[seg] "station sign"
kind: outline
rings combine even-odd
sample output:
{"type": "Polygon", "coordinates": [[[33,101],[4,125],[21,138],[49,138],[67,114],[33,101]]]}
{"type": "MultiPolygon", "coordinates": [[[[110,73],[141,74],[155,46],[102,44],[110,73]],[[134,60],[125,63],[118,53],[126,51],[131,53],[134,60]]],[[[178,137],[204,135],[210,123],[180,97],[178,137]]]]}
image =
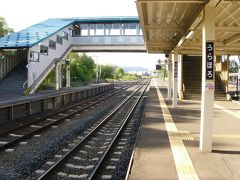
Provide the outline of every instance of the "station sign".
{"type": "Polygon", "coordinates": [[[161,67],[158,63],[156,66],[156,70],[161,70],[161,67]]]}
{"type": "Polygon", "coordinates": [[[174,78],[177,79],[178,75],[178,62],[175,62],[174,65],[174,78]]]}
{"type": "Polygon", "coordinates": [[[207,41],[206,44],[206,80],[213,80],[214,76],[214,42],[212,41],[207,41]]]}
{"type": "Polygon", "coordinates": [[[157,64],[162,65],[160,66],[167,65],[168,64],[168,60],[167,59],[161,60],[163,59],[158,59],[156,63],[157,64]]]}

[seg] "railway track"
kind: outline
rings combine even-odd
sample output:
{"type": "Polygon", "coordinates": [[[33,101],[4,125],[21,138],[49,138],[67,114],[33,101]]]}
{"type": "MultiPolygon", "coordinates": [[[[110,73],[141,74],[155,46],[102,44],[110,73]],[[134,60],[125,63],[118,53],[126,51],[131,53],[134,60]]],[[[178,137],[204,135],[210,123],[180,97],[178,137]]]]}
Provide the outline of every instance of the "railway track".
{"type": "Polygon", "coordinates": [[[43,132],[49,128],[53,127],[62,122],[65,120],[68,120],[73,116],[91,107],[96,105],[117,94],[129,88],[134,85],[128,85],[123,87],[101,95],[83,101],[79,103],[76,103],[72,105],[62,108],[59,110],[50,114],[46,115],[43,117],[39,117],[35,120],[29,123],[24,124],[15,128],[0,134],[0,151],[5,150],[10,150],[11,152],[11,149],[7,149],[19,143],[23,143],[24,140],[33,136],[39,136],[39,133],[43,132]]]}
{"type": "Polygon", "coordinates": [[[68,148],[62,149],[61,154],[56,154],[52,160],[48,162],[46,166],[43,167],[46,169],[40,169],[36,171],[35,177],[39,179],[57,179],[74,178],[93,179],[99,177],[107,179],[111,179],[112,177],[110,172],[116,167],[109,165],[106,166],[106,161],[110,159],[116,162],[119,158],[117,157],[121,155],[121,151],[114,151],[114,147],[120,147],[115,144],[121,144],[120,150],[124,148],[125,138],[119,138],[124,134],[125,136],[128,135],[130,130],[133,123],[129,122],[132,116],[134,111],[145,91],[150,81],[146,81],[127,97],[110,113],[100,122],[95,123],[87,130],[85,132],[84,136],[78,136],[73,138],[72,142],[68,144],[68,148]],[[107,170],[108,174],[98,174],[100,173],[105,172],[101,170],[104,166],[107,170]],[[110,154],[114,155],[111,159],[110,154]]]}

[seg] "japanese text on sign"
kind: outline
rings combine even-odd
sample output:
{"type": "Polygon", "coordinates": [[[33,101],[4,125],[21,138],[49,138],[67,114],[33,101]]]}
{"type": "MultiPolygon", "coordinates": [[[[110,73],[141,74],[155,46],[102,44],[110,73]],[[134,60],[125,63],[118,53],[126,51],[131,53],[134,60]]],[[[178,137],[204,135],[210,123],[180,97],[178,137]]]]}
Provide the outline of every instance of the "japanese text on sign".
{"type": "Polygon", "coordinates": [[[174,69],[174,78],[177,79],[178,73],[177,69],[178,71],[178,63],[176,61],[175,63],[174,66],[175,64],[174,69]]]}
{"type": "Polygon", "coordinates": [[[214,72],[214,42],[206,42],[206,80],[213,80],[214,72]]]}
{"type": "Polygon", "coordinates": [[[214,86],[215,88],[214,82],[206,82],[205,86],[205,90],[208,91],[214,91],[214,86]]]}

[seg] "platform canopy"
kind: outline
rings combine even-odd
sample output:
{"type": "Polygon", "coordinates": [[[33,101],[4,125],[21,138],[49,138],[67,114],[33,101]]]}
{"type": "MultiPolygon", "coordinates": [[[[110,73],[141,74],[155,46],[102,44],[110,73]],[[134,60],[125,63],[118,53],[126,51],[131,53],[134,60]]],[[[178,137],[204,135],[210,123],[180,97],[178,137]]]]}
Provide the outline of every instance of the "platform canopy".
{"type": "MultiPolygon", "coordinates": [[[[177,48],[179,53],[184,54],[200,55],[202,47],[202,30],[203,12],[203,8],[210,0],[138,0],[136,2],[141,25],[143,30],[144,38],[148,53],[161,53],[170,52],[176,48],[177,48]]],[[[215,0],[215,21],[216,29],[215,50],[216,54],[221,55],[225,54],[238,55],[240,54],[240,0],[215,0]]]]}

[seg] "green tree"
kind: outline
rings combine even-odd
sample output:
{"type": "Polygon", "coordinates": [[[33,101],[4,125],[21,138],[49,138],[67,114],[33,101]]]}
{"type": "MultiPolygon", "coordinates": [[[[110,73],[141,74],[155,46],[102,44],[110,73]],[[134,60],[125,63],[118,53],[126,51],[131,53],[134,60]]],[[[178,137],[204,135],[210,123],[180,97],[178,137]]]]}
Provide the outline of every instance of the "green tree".
{"type": "Polygon", "coordinates": [[[53,69],[49,74],[44,81],[43,81],[38,89],[39,90],[54,89],[55,85],[55,69],[53,69]]]}
{"type": "Polygon", "coordinates": [[[239,66],[235,60],[231,60],[229,64],[229,72],[232,73],[237,73],[239,68],[239,66]]]}
{"type": "Polygon", "coordinates": [[[109,79],[107,78],[112,79],[113,79],[113,73],[115,69],[114,66],[110,65],[102,65],[101,68],[101,78],[104,79],[109,79]]]}
{"type": "Polygon", "coordinates": [[[133,74],[125,73],[123,77],[122,78],[123,80],[127,81],[136,80],[140,78],[135,74],[133,74]]]}
{"type": "Polygon", "coordinates": [[[88,56],[85,54],[79,55],[75,53],[71,53],[69,57],[70,57],[71,61],[71,65],[70,63],[71,69],[71,80],[74,81],[79,81],[84,82],[91,81],[93,78],[95,74],[94,72],[95,66],[96,66],[92,57],[88,56]]]}
{"type": "Polygon", "coordinates": [[[118,67],[116,67],[113,73],[113,78],[116,79],[121,79],[124,75],[124,70],[122,68],[118,67]]]}
{"type": "Polygon", "coordinates": [[[9,28],[7,23],[5,19],[5,18],[0,16],[0,37],[7,35],[9,33],[14,32],[12,28],[9,28]]]}

